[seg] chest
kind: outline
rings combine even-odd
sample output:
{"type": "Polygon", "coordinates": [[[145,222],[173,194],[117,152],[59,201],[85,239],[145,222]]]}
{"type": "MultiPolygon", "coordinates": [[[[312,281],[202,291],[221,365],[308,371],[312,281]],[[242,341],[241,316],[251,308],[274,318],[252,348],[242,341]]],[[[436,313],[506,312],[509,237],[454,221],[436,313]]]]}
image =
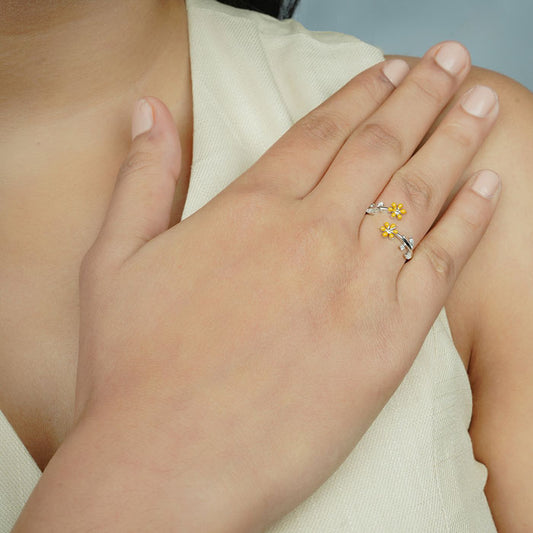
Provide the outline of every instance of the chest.
{"type": "Polygon", "coordinates": [[[74,401],[78,334],[78,307],[74,274],[70,282],[46,284],[27,273],[16,280],[3,279],[2,293],[0,308],[0,408],[40,468],[44,468],[63,440],[71,424],[74,401]]]}
{"type": "MultiPolygon", "coordinates": [[[[75,393],[79,329],[79,307],[78,276],[80,262],[96,236],[106,211],[112,187],[88,188],[85,198],[65,185],[63,197],[58,194],[59,187],[52,188],[54,193],[40,206],[34,198],[23,197],[12,190],[12,194],[3,196],[5,207],[0,216],[0,226],[4,232],[0,245],[0,408],[40,468],[44,468],[63,441],[72,423],[75,393]]],[[[189,172],[184,171],[175,198],[171,223],[180,220],[186,197],[189,172]]],[[[115,180],[117,161],[96,173],[95,183],[105,183],[105,175],[115,180]]],[[[84,170],[78,167],[78,178],[84,170]]]]}

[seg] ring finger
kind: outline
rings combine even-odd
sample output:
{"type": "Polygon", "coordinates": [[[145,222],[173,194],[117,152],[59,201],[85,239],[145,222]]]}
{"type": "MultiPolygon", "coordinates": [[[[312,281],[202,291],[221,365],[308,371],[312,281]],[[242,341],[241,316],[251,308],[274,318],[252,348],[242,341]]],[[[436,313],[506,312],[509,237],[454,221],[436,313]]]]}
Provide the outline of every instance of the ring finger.
{"type": "Polygon", "coordinates": [[[379,107],[393,91],[409,71],[409,66],[404,60],[392,59],[375,65],[357,75],[317,107],[300,119],[271,147],[263,154],[256,164],[234,183],[253,186],[298,198],[305,196],[322,177],[340,149],[353,130],[379,107]]]}
{"type": "MultiPolygon", "coordinates": [[[[389,252],[385,252],[379,242],[381,229],[385,223],[396,224],[399,232],[409,238],[414,238],[415,247],[433,224],[451,190],[468,165],[488,134],[496,119],[499,107],[497,94],[487,86],[476,86],[469,90],[448,114],[422,148],[401,168],[395,173],[377,200],[387,206],[402,203],[404,212],[381,212],[373,216],[365,216],[360,224],[359,235],[361,245],[372,254],[376,254],[381,258],[388,253],[397,258],[386,262],[392,268],[396,268],[405,261],[402,253],[390,245],[389,252]]],[[[394,243],[401,244],[399,240],[393,237],[394,243]]]]}

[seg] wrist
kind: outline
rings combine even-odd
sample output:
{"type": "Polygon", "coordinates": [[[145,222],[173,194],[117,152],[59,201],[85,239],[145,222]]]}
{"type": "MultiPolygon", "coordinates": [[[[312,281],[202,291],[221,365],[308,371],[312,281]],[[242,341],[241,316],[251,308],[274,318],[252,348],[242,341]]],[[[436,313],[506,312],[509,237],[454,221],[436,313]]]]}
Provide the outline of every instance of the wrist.
{"type": "Polygon", "coordinates": [[[146,529],[171,530],[193,532],[233,533],[263,531],[266,527],[266,506],[262,506],[259,488],[251,480],[252,476],[245,466],[245,455],[239,452],[237,445],[229,447],[222,428],[220,434],[203,435],[199,422],[202,416],[187,416],[176,409],[154,409],[151,401],[143,406],[122,400],[113,404],[89,403],[73,429],[71,442],[68,446],[79,451],[88,447],[92,450],[88,459],[94,471],[103,473],[106,478],[100,485],[101,498],[94,506],[105,505],[113,496],[114,487],[122,487],[131,495],[120,505],[129,509],[130,516],[138,513],[140,521],[146,517],[146,529]],[[152,509],[157,509],[157,516],[152,515],[152,509]],[[221,444],[226,441],[225,449],[221,444]]]}

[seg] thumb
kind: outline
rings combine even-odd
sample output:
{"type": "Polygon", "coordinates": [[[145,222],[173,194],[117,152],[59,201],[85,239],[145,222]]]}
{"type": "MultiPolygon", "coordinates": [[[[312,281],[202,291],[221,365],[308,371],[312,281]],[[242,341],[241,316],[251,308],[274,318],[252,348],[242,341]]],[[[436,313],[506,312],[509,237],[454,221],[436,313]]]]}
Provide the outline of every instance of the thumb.
{"type": "Polygon", "coordinates": [[[131,122],[132,143],[128,154],[120,167],[106,216],[97,239],[100,249],[104,248],[106,255],[110,253],[122,263],[137,251],[147,242],[168,229],[177,181],[181,168],[181,148],[179,136],[172,116],[166,105],[156,97],[144,97],[135,103],[131,122]]]}

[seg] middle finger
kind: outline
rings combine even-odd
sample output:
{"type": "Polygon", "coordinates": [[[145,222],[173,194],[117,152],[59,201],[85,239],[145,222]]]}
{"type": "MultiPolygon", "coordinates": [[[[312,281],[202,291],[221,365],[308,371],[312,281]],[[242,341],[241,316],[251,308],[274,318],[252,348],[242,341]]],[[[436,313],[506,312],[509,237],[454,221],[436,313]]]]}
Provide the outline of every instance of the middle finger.
{"type": "Polygon", "coordinates": [[[379,109],[370,116],[351,134],[319,183],[303,200],[313,203],[313,208],[328,212],[334,207],[339,215],[358,228],[367,207],[375,199],[397,169],[405,163],[420,143],[435,120],[465,78],[470,68],[470,57],[468,51],[459,43],[451,41],[437,44],[427,52],[419,63],[407,76],[404,81],[379,109]]]}
{"type": "MultiPolygon", "coordinates": [[[[409,215],[404,220],[402,211],[384,212],[381,217],[364,217],[361,223],[359,235],[361,245],[368,250],[374,250],[382,260],[387,252],[377,244],[376,234],[385,221],[393,223],[401,219],[401,233],[414,240],[415,247],[434,222],[458,179],[462,175],[493,126],[498,114],[498,96],[491,88],[482,86],[476,86],[463,95],[461,99],[450,111],[432,135],[412,158],[396,172],[377,199],[387,205],[399,199],[405,204],[403,211],[408,211],[409,215]]],[[[404,261],[403,255],[390,247],[388,252],[396,257],[392,260],[385,259],[384,263],[396,270],[404,261]]]]}

